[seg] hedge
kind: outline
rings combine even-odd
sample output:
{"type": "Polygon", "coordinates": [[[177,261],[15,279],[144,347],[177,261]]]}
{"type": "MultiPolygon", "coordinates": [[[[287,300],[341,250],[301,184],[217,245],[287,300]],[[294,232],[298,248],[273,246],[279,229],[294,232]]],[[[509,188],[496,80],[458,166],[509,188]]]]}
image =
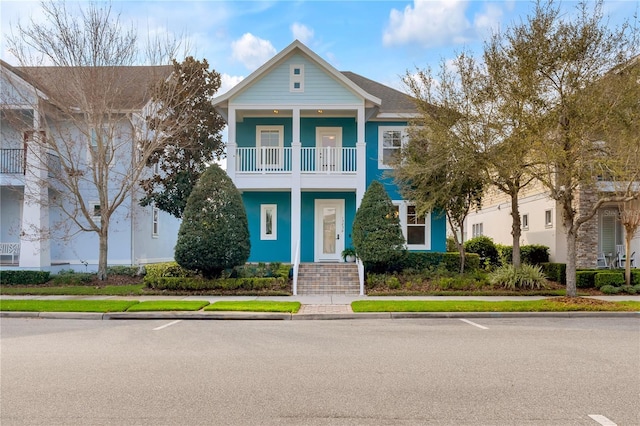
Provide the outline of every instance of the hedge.
{"type": "Polygon", "coordinates": [[[595,287],[599,289],[606,285],[610,285],[618,287],[624,285],[625,281],[624,274],[621,272],[599,272],[595,277],[595,287]]]}
{"type": "MultiPolygon", "coordinates": [[[[542,245],[531,244],[533,245],[522,245],[520,248],[522,263],[533,265],[539,265],[549,262],[549,247],[542,245]]],[[[496,245],[500,258],[503,263],[512,264],[512,246],[500,245],[496,245]]]]}
{"type": "Polygon", "coordinates": [[[268,289],[290,291],[288,280],[284,278],[237,278],[215,279],[210,280],[197,277],[184,278],[176,277],[159,277],[153,280],[145,280],[146,286],[158,290],[183,291],[230,291],[234,290],[255,291],[259,291],[268,289]]]}
{"type": "Polygon", "coordinates": [[[50,272],[46,271],[30,271],[17,270],[13,271],[0,271],[0,284],[5,285],[43,284],[50,280],[50,272]]]}
{"type": "MultiPolygon", "coordinates": [[[[406,252],[397,265],[390,265],[390,271],[400,271],[406,269],[413,269],[417,270],[434,269],[441,267],[451,272],[459,272],[460,268],[460,254],[456,252],[406,252]]],[[[465,257],[465,271],[471,272],[480,269],[480,255],[466,252],[465,257]]]]}
{"type": "Polygon", "coordinates": [[[566,264],[562,263],[548,263],[543,263],[539,266],[541,266],[546,276],[549,280],[558,282],[562,284],[566,284],[566,264]]]}
{"type": "Polygon", "coordinates": [[[577,270],[576,273],[576,284],[578,288],[591,288],[595,287],[595,276],[601,271],[593,270],[577,270]]]}

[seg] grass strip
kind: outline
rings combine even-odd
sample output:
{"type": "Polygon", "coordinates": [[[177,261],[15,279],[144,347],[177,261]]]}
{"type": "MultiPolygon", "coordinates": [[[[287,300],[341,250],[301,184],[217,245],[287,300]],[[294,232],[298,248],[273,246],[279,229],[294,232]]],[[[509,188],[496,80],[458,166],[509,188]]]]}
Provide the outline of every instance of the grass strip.
{"type": "Polygon", "coordinates": [[[289,302],[267,301],[218,301],[204,308],[205,311],[238,311],[261,312],[272,312],[293,313],[297,313],[301,306],[300,302],[289,302]]]}
{"type": "Polygon", "coordinates": [[[121,296],[138,295],[143,294],[144,283],[135,285],[126,285],[122,286],[112,285],[108,285],[103,287],[85,286],[81,286],[27,287],[1,286],[0,290],[0,294],[5,295],[108,295],[121,296]]]}
{"type": "Polygon", "coordinates": [[[130,307],[127,311],[132,312],[166,311],[197,311],[210,304],[206,301],[183,301],[169,300],[167,301],[144,301],[130,307]]]}
{"type": "Polygon", "coordinates": [[[578,311],[640,311],[640,302],[611,302],[604,304],[593,305],[588,303],[581,303],[578,299],[575,304],[559,303],[550,298],[544,300],[526,301],[407,301],[390,300],[386,301],[373,300],[369,301],[355,301],[351,304],[353,312],[555,312],[578,311]]]}
{"type": "Polygon", "coordinates": [[[0,311],[46,312],[123,312],[139,302],[136,301],[92,300],[0,300],[0,311]]]}

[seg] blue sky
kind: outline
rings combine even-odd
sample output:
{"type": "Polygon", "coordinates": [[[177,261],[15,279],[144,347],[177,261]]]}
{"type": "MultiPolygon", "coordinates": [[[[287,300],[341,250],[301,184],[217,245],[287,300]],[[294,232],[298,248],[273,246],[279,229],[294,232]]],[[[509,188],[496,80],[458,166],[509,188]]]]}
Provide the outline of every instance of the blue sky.
{"type": "MultiPolygon", "coordinates": [[[[114,0],[111,8],[120,13],[123,23],[132,23],[140,33],[140,39],[147,40],[147,33],[185,35],[195,57],[207,59],[212,67],[223,75],[224,92],[297,38],[341,71],[352,71],[390,86],[402,89],[401,76],[417,67],[436,66],[441,60],[452,58],[462,47],[477,51],[493,30],[524,18],[533,8],[533,2],[516,0],[498,1],[272,1],[267,2],[235,1],[122,1],[114,0]]],[[[32,18],[37,21],[42,19],[39,1],[0,1],[0,22],[3,36],[19,22],[26,23],[32,18]]],[[[613,26],[625,18],[632,18],[640,6],[640,0],[605,1],[605,11],[613,26]]],[[[562,6],[569,14],[575,10],[576,1],[563,1],[562,6]]],[[[1,56],[10,63],[16,63],[3,44],[1,56]]]]}

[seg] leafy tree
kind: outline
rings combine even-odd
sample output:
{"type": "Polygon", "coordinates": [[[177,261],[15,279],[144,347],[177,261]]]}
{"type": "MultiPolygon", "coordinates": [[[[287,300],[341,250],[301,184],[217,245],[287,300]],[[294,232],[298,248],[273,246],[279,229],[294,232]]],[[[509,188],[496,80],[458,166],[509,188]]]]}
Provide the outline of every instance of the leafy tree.
{"type": "Polygon", "coordinates": [[[492,39],[491,48],[513,63],[522,64],[517,68],[520,94],[513,102],[521,103],[526,113],[526,128],[536,166],[532,174],[546,188],[560,210],[567,243],[567,296],[576,296],[576,242],[580,226],[593,217],[604,203],[631,200],[638,196],[626,191],[607,191],[598,186],[598,180],[608,180],[626,184],[638,179],[637,162],[634,167],[620,167],[621,155],[609,155],[623,152],[620,145],[632,150],[638,143],[638,78],[637,67],[629,67],[629,59],[638,53],[639,47],[634,29],[626,25],[613,30],[602,16],[602,1],[580,3],[576,15],[563,14],[553,1],[536,3],[535,12],[524,21],[514,25],[492,39]],[[587,208],[577,208],[578,195],[589,190],[596,194],[596,201],[587,208]],[[622,121],[620,117],[629,118],[625,126],[635,128],[635,132],[627,132],[631,137],[617,140],[615,136],[622,121]]]}
{"type": "MultiPolygon", "coordinates": [[[[63,238],[71,238],[80,232],[95,233],[98,237],[98,278],[104,280],[107,276],[109,230],[113,218],[125,209],[145,171],[148,158],[164,145],[164,140],[181,131],[181,123],[160,133],[149,134],[140,126],[142,106],[150,97],[150,85],[169,76],[171,67],[131,67],[144,59],[144,46],[139,45],[135,29],[124,27],[119,16],[113,13],[109,4],[94,3],[77,5],[79,13],[72,13],[65,2],[49,1],[42,3],[43,18],[17,25],[15,34],[6,37],[7,45],[20,64],[5,75],[5,81],[15,85],[16,90],[3,91],[2,106],[23,105],[24,109],[18,115],[10,112],[5,116],[15,129],[32,129],[26,152],[27,161],[24,196],[27,202],[40,205],[43,212],[54,207],[63,219],[57,224],[49,225],[48,221],[23,227],[23,239],[47,244],[53,229],[63,238]],[[36,98],[14,79],[15,74],[47,95],[36,98]],[[47,197],[48,188],[55,190],[55,196],[47,197]],[[132,161],[132,152],[136,152],[140,161],[132,161]],[[95,210],[89,200],[96,200],[99,204],[95,210]],[[42,67],[43,62],[54,66],[42,67]]],[[[167,62],[179,46],[170,42],[154,44],[146,53],[167,62]]],[[[182,98],[179,86],[164,94],[164,99],[182,98]]]]}
{"type": "Polygon", "coordinates": [[[459,133],[460,127],[456,126],[461,116],[457,110],[445,104],[438,108],[428,101],[434,98],[430,92],[433,87],[430,74],[424,73],[416,80],[408,81],[414,92],[419,114],[410,127],[408,141],[397,158],[393,162],[394,167],[391,173],[404,198],[410,200],[414,203],[419,214],[423,214],[429,211],[439,211],[446,215],[449,224],[454,231],[453,235],[460,255],[460,273],[464,272],[465,260],[465,252],[462,240],[464,233],[464,222],[472,207],[479,207],[485,185],[482,173],[476,162],[477,158],[473,150],[465,148],[465,137],[459,133]]]}
{"type": "Polygon", "coordinates": [[[247,217],[240,193],[226,173],[218,165],[213,164],[203,173],[188,199],[179,232],[175,250],[175,260],[181,266],[188,269],[199,271],[207,278],[216,277],[225,269],[244,264],[250,255],[250,244],[247,217]]]}
{"type": "Polygon", "coordinates": [[[217,113],[210,101],[220,87],[221,78],[219,73],[208,70],[209,66],[206,60],[199,61],[189,56],[181,63],[173,60],[173,72],[170,79],[159,82],[155,89],[153,101],[157,108],[156,114],[151,115],[146,119],[150,129],[157,132],[162,132],[179,127],[179,132],[172,132],[172,137],[167,140],[166,145],[152,154],[146,164],[152,166],[158,165],[161,172],[142,180],[141,184],[146,196],[141,201],[141,205],[145,206],[152,203],[160,209],[181,218],[189,195],[207,165],[223,155],[224,146],[221,136],[221,132],[225,124],[221,116],[217,113]],[[179,86],[180,97],[173,96],[179,86]]]}
{"type": "Polygon", "coordinates": [[[353,243],[358,257],[372,270],[382,270],[401,256],[404,250],[405,241],[402,231],[397,210],[380,182],[374,180],[369,186],[356,213],[352,230],[353,243]]]}

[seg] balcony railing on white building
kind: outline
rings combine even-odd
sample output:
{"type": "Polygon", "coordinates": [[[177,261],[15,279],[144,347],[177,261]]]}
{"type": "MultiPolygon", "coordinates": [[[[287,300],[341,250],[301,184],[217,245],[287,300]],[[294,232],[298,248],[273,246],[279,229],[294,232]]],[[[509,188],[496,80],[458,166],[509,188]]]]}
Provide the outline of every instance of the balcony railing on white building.
{"type": "Polygon", "coordinates": [[[5,174],[24,174],[25,168],[25,149],[0,149],[0,173],[5,174]]]}
{"type": "Polygon", "coordinates": [[[353,147],[340,148],[330,147],[317,148],[313,147],[292,148],[288,147],[237,147],[236,152],[236,173],[292,173],[292,149],[300,149],[300,172],[305,173],[332,174],[330,173],[344,174],[357,173],[357,149],[353,147]]]}

